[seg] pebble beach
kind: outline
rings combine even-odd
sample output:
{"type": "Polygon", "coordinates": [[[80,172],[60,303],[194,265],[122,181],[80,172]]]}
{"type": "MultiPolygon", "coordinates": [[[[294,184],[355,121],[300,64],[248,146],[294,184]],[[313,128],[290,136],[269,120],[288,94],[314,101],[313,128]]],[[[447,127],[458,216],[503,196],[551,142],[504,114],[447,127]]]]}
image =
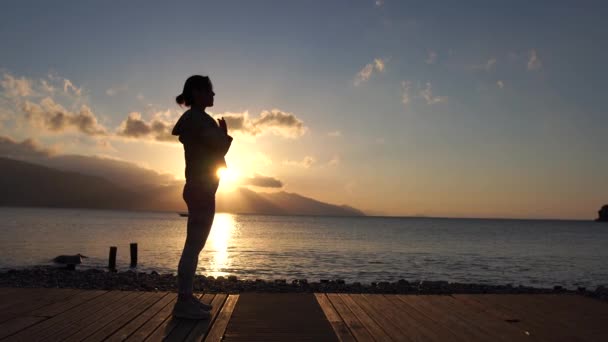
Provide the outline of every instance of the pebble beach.
{"type": "MultiPolygon", "coordinates": [[[[558,286],[551,288],[542,288],[510,284],[498,285],[463,283],[440,281],[423,281],[402,279],[392,282],[349,283],[339,279],[254,279],[239,279],[235,276],[219,277],[196,275],[194,285],[195,291],[208,293],[275,292],[319,292],[364,293],[423,294],[454,294],[458,293],[475,294],[491,293],[496,294],[515,294],[566,293],[583,295],[603,300],[608,300],[608,288],[602,286],[592,289],[580,287],[576,289],[568,289],[558,286]]],[[[142,291],[176,291],[177,279],[173,273],[161,274],[154,271],[146,273],[133,270],[117,272],[100,269],[74,270],[45,266],[20,269],[10,269],[0,273],[0,287],[49,288],[64,288],[142,291]]]]}

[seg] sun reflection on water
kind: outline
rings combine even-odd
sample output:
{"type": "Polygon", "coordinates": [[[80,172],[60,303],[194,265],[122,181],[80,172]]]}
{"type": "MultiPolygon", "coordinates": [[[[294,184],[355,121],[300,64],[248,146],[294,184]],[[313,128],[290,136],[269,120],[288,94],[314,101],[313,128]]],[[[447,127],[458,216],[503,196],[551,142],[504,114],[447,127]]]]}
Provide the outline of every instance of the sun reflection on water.
{"type": "Polygon", "coordinates": [[[228,248],[231,244],[233,239],[236,234],[237,230],[236,222],[234,218],[234,215],[226,213],[220,213],[215,215],[214,222],[205,248],[206,252],[210,253],[209,263],[205,265],[200,265],[205,268],[204,274],[216,277],[219,276],[227,276],[228,272],[223,271],[229,267],[231,262],[229,258],[228,248]]]}

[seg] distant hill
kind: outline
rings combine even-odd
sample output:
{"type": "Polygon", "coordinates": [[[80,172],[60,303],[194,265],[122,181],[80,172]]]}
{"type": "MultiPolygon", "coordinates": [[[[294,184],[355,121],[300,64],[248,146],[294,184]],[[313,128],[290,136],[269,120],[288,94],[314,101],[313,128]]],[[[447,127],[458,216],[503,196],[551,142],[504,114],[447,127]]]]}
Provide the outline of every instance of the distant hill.
{"type": "MultiPolygon", "coordinates": [[[[112,209],[169,211],[182,211],[186,209],[182,197],[183,183],[174,181],[164,185],[140,185],[136,191],[133,187],[126,187],[111,180],[121,176],[113,172],[108,180],[99,174],[92,175],[52,168],[28,162],[5,158],[0,158],[0,206],[31,206],[112,209]]],[[[217,211],[223,212],[282,215],[320,215],[343,216],[360,216],[365,214],[352,207],[335,205],[322,202],[293,193],[281,192],[272,193],[256,192],[247,188],[240,188],[232,193],[217,193],[217,211]]]]}

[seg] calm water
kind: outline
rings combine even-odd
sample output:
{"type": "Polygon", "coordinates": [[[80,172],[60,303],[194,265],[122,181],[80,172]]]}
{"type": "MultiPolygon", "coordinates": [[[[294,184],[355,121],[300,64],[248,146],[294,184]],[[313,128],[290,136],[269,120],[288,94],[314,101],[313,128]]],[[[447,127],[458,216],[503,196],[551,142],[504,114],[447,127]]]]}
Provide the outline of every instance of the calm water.
{"type": "MultiPolygon", "coordinates": [[[[590,222],[405,218],[354,218],[274,216],[217,214],[208,242],[200,256],[198,273],[215,276],[235,274],[240,278],[285,279],[304,278],[312,280],[341,278],[349,282],[393,281],[402,278],[409,280],[443,280],[464,282],[542,286],[562,285],[566,287],[608,285],[608,225],[590,222]]],[[[139,269],[143,271],[175,272],[185,237],[186,220],[173,213],[156,213],[62,209],[0,208],[0,268],[18,267],[45,264],[56,255],[81,253],[91,258],[85,260],[84,267],[102,267],[107,265],[109,246],[118,245],[118,261],[124,270],[129,266],[129,242],[139,242],[139,269]]]]}

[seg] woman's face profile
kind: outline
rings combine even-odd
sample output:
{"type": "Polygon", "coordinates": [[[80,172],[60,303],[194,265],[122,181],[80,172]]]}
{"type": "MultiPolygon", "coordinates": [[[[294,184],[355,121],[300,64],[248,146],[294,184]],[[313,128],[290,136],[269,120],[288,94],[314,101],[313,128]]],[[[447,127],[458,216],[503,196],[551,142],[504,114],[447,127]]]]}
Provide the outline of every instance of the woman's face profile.
{"type": "Polygon", "coordinates": [[[199,103],[200,104],[204,107],[212,107],[214,103],[214,99],[215,93],[211,90],[194,90],[193,93],[195,103],[199,103]]]}

